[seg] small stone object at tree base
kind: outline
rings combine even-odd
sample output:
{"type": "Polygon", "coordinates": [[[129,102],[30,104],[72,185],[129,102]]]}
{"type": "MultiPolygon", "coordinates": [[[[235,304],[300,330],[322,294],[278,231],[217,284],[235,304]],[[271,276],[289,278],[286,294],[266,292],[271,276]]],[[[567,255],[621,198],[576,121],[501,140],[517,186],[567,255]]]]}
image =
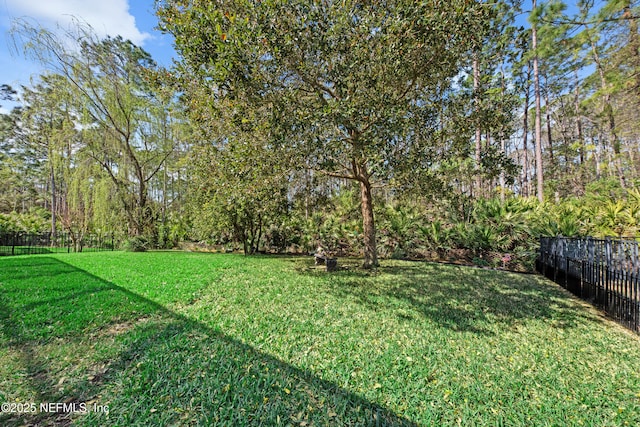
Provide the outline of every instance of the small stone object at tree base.
{"type": "Polygon", "coordinates": [[[322,247],[318,247],[314,255],[315,259],[315,265],[320,265],[324,264],[327,271],[333,271],[337,270],[337,258],[332,258],[326,253],[322,247]]]}

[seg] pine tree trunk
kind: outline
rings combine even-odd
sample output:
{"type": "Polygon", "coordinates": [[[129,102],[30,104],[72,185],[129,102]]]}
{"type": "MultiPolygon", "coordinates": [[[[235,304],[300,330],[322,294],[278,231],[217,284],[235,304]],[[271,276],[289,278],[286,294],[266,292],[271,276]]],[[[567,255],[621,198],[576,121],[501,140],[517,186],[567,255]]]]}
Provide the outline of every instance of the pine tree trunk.
{"type": "Polygon", "coordinates": [[[636,96],[640,95],[640,35],[638,32],[638,27],[637,18],[633,16],[630,0],[626,0],[623,9],[623,17],[627,20],[629,27],[629,50],[634,79],[635,93],[636,96]]]}
{"type": "Polygon", "coordinates": [[[476,117],[475,132],[475,175],[476,173],[475,182],[475,190],[474,195],[478,198],[482,193],[481,158],[481,134],[480,111],[480,96],[479,92],[480,88],[480,73],[478,60],[476,57],[473,62],[473,78],[474,100],[476,117]]]}
{"type": "Polygon", "coordinates": [[[528,86],[525,95],[524,105],[523,122],[523,186],[522,191],[524,196],[527,197],[530,195],[529,165],[528,154],[528,138],[529,126],[528,121],[530,96],[529,98],[529,90],[528,86]]]}
{"type": "Polygon", "coordinates": [[[578,142],[580,143],[579,152],[580,166],[584,163],[585,159],[584,154],[585,149],[584,148],[583,132],[582,119],[580,108],[580,87],[578,77],[578,72],[576,69],[575,74],[575,92],[574,105],[576,117],[576,129],[578,142]]]}
{"type": "Polygon", "coordinates": [[[611,162],[616,170],[617,172],[621,187],[626,189],[626,182],[622,167],[620,156],[620,142],[616,130],[615,119],[611,103],[608,84],[605,75],[605,71],[599,56],[595,42],[592,38],[590,42],[594,61],[599,74],[601,87],[603,95],[602,115],[606,117],[607,124],[609,129],[610,145],[614,152],[614,156],[611,162]]]}
{"type": "MultiPolygon", "coordinates": [[[[547,85],[545,92],[545,108],[546,106],[545,115],[546,125],[549,154],[550,164],[553,165],[554,163],[554,155],[553,146],[552,131],[550,113],[551,109],[549,99],[549,89],[547,85]]],[[[545,80],[548,86],[548,80],[547,80],[545,76],[545,80]]]]}
{"type": "MultiPolygon", "coordinates": [[[[543,185],[544,181],[543,172],[542,156],[541,137],[541,98],[539,76],[539,72],[537,48],[538,41],[537,38],[537,25],[535,22],[532,26],[532,48],[534,53],[533,60],[534,95],[535,99],[535,151],[536,167],[537,189],[537,197],[540,202],[544,202],[543,185]]],[[[532,9],[536,10],[536,0],[532,0],[532,9]]]]}
{"type": "MultiPolygon", "coordinates": [[[[502,203],[504,203],[506,199],[506,195],[505,191],[506,181],[504,168],[501,168],[499,180],[500,190],[500,198],[502,203]]],[[[507,146],[506,137],[506,133],[503,127],[500,131],[501,153],[506,156],[506,144],[507,146]]],[[[504,99],[505,93],[505,77],[504,72],[505,71],[501,70],[501,94],[504,99]]]]}
{"type": "MultiPolygon", "coordinates": [[[[599,132],[597,140],[595,143],[595,152],[594,159],[595,157],[596,175],[596,179],[600,179],[602,176],[602,147],[601,142],[604,138],[601,132],[600,134],[599,132]]],[[[592,138],[593,140],[593,135],[592,138]]]]}

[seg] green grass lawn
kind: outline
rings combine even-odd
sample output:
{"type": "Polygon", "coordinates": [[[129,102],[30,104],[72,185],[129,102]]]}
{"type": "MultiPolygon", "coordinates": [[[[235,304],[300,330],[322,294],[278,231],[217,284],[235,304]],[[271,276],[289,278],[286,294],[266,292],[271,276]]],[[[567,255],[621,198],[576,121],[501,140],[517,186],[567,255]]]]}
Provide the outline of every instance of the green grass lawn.
{"type": "Polygon", "coordinates": [[[165,252],[137,253],[107,252],[0,258],[0,403],[85,403],[89,414],[71,413],[0,414],[0,425],[234,425],[338,425],[589,426],[640,425],[640,339],[541,277],[448,265],[386,261],[377,272],[368,273],[352,268],[330,274],[312,267],[313,259],[165,252]],[[94,404],[109,408],[108,413],[91,411],[94,404]]]}

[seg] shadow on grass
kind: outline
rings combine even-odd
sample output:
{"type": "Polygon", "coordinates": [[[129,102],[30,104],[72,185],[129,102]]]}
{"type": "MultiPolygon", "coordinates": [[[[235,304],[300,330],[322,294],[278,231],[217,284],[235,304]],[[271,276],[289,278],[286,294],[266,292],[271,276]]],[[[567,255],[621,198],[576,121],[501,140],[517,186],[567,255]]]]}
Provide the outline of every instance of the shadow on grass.
{"type": "MultiPolygon", "coordinates": [[[[37,398],[36,405],[42,402],[95,403],[109,406],[109,414],[94,412],[84,415],[64,413],[0,414],[0,425],[67,425],[73,423],[91,425],[271,425],[415,425],[408,420],[339,386],[261,352],[223,333],[189,319],[135,293],[55,259],[42,257],[6,260],[0,275],[0,325],[3,337],[0,341],[8,346],[26,372],[27,386],[37,398]],[[78,372],[60,372],[55,357],[63,357],[77,345],[93,340],[114,347],[117,355],[92,364],[104,364],[99,373],[85,366],[78,372]],[[54,346],[57,356],[46,354],[54,346]],[[74,376],[61,385],[65,377],[74,376]]],[[[100,358],[99,353],[78,356],[85,359],[100,358]]]]}
{"type": "Polygon", "coordinates": [[[535,276],[471,267],[423,262],[399,263],[392,261],[373,272],[355,269],[328,273],[298,263],[298,271],[302,274],[311,274],[327,285],[329,291],[343,298],[352,297],[371,310],[390,310],[395,306],[410,307],[412,311],[398,310],[397,317],[410,321],[416,316],[422,316],[440,325],[453,330],[492,335],[497,331],[517,327],[518,323],[532,319],[548,320],[556,328],[570,328],[587,319],[601,321],[598,317],[592,315],[580,306],[565,292],[553,286],[546,286],[535,276]]]}

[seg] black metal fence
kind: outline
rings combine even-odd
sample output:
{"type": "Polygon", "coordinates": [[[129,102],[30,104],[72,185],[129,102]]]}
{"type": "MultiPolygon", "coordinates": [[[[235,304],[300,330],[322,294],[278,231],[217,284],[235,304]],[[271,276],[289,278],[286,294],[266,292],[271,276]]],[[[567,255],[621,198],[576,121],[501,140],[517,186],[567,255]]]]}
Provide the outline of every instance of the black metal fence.
{"type": "Polygon", "coordinates": [[[576,295],[591,302],[620,323],[640,334],[640,244],[637,240],[609,238],[604,239],[555,237],[555,238],[540,238],[540,251],[537,263],[537,270],[576,295]]]}
{"type": "Polygon", "coordinates": [[[23,255],[36,254],[80,252],[111,251],[115,249],[115,244],[113,235],[102,236],[94,234],[87,234],[83,236],[74,236],[68,233],[33,233],[12,232],[6,233],[0,233],[0,256],[5,255],[23,255]]]}

